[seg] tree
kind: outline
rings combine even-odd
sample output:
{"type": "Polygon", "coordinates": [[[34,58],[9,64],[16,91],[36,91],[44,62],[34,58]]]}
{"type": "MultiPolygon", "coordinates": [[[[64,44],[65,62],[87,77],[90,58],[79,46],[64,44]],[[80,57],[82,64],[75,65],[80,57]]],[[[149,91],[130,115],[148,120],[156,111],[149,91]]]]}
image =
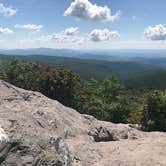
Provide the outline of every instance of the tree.
{"type": "Polygon", "coordinates": [[[155,91],[150,93],[147,99],[147,105],[144,110],[144,116],[142,122],[143,129],[149,131],[166,131],[166,92],[164,91],[155,91]]]}
{"type": "Polygon", "coordinates": [[[8,64],[5,69],[6,73],[5,74],[5,80],[16,86],[20,87],[21,88],[33,90],[36,90],[37,85],[36,84],[36,73],[39,67],[39,65],[35,63],[28,62],[22,61],[15,59],[8,64]]]}
{"type": "Polygon", "coordinates": [[[104,79],[101,83],[100,90],[100,94],[101,96],[104,100],[104,102],[109,104],[114,101],[118,99],[117,98],[121,93],[123,88],[121,84],[119,82],[115,77],[111,77],[104,79]]]}
{"type": "Polygon", "coordinates": [[[55,99],[61,102],[67,106],[72,106],[75,104],[74,101],[75,91],[77,91],[77,88],[80,81],[80,76],[71,70],[65,67],[60,67],[57,69],[54,68],[50,66],[41,66],[38,72],[38,84],[40,92],[41,92],[45,95],[53,99],[55,99]]]}
{"type": "Polygon", "coordinates": [[[125,91],[124,87],[120,84],[118,80],[113,77],[110,77],[100,82],[93,80],[85,84],[78,96],[79,97],[76,98],[81,100],[77,103],[81,103],[78,105],[81,106],[78,110],[81,110],[81,112],[92,115],[101,120],[106,120],[111,121],[117,123],[121,122],[122,123],[127,123],[128,121],[128,117],[130,110],[129,103],[124,93],[125,91]]]}
{"type": "Polygon", "coordinates": [[[75,94],[78,89],[77,89],[80,82],[80,78],[79,75],[74,72],[70,69],[66,67],[62,66],[57,69],[53,67],[36,63],[18,60],[16,59],[8,63],[8,64],[5,68],[5,70],[1,70],[0,74],[0,78],[1,78],[14,85],[28,90],[33,90],[38,91],[42,93],[48,97],[55,99],[63,103],[64,105],[72,107],[76,104],[74,98],[75,98],[75,94]]]}
{"type": "Polygon", "coordinates": [[[101,120],[106,120],[111,121],[117,123],[127,123],[130,111],[130,104],[126,94],[126,90],[125,89],[116,78],[113,77],[107,78],[102,81],[90,80],[92,81],[86,82],[81,80],[79,75],[70,69],[66,67],[62,66],[58,68],[55,68],[51,66],[43,65],[36,63],[29,62],[17,60],[13,60],[15,61],[10,62],[6,70],[5,76],[5,80],[17,86],[25,89],[38,91],[50,98],[55,99],[65,105],[73,108],[77,110],[81,113],[88,114],[92,115],[101,120]]]}

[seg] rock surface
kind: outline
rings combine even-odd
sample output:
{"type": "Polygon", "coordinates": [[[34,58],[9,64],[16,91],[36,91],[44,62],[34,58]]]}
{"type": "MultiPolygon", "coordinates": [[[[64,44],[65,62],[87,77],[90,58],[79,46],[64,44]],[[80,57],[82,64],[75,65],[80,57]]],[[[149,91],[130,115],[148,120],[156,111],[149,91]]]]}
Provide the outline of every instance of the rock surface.
{"type": "Polygon", "coordinates": [[[142,132],[123,124],[115,124],[107,122],[98,121],[93,117],[86,115],[81,115],[73,109],[64,106],[58,102],[50,99],[37,92],[32,92],[17,88],[5,82],[0,80],[0,159],[0,165],[5,166],[84,166],[166,166],[166,134],[160,132],[148,133],[142,132]]]}

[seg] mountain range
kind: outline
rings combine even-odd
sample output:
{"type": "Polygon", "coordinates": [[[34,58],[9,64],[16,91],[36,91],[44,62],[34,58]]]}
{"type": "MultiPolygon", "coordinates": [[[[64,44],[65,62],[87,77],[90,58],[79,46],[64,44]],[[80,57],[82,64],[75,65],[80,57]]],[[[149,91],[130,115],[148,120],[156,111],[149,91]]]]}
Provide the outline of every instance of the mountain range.
{"type": "Polygon", "coordinates": [[[118,61],[132,61],[136,62],[137,61],[143,63],[141,62],[147,61],[150,59],[166,58],[166,50],[121,50],[104,50],[100,49],[96,50],[85,50],[67,49],[63,49],[43,48],[31,48],[29,49],[5,49],[7,50],[2,49],[0,50],[0,54],[5,55],[20,55],[18,56],[27,55],[44,55],[51,56],[66,57],[70,57],[82,59],[92,59],[99,60],[118,61]]]}
{"type": "Polygon", "coordinates": [[[54,66],[55,67],[61,66],[61,65],[69,67],[75,71],[80,74],[81,78],[88,80],[92,78],[97,80],[101,80],[109,76],[115,76],[124,82],[127,86],[135,88],[141,87],[145,87],[161,89],[165,88],[166,80],[165,81],[166,75],[166,50],[83,50],[62,49],[41,48],[29,49],[4,50],[0,50],[0,67],[4,62],[14,58],[31,61],[54,66]]]}

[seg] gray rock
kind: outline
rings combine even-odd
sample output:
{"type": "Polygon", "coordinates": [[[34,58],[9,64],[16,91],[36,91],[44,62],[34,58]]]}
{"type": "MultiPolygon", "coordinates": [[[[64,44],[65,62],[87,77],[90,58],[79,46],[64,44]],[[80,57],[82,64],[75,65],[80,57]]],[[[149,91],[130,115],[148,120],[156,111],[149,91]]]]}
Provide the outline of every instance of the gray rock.
{"type": "Polygon", "coordinates": [[[27,91],[13,86],[5,82],[0,80],[0,161],[0,165],[5,166],[101,166],[132,165],[134,164],[138,166],[144,165],[149,166],[162,165],[166,165],[166,133],[146,133],[139,131],[124,124],[114,124],[112,123],[99,121],[93,117],[88,115],[82,115],[70,108],[66,107],[54,100],[52,100],[37,92],[27,91]]]}

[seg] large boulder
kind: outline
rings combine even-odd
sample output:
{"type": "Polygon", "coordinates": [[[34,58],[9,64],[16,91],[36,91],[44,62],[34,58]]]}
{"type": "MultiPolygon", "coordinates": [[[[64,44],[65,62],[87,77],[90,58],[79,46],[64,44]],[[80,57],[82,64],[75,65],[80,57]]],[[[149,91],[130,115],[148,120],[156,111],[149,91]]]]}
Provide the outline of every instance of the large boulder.
{"type": "Polygon", "coordinates": [[[124,124],[114,124],[112,123],[99,121],[93,117],[88,115],[82,115],[70,108],[64,106],[57,101],[52,100],[37,92],[27,91],[13,86],[5,82],[0,80],[0,161],[0,165],[4,166],[8,165],[27,166],[76,166],[132,166],[136,165],[138,166],[145,165],[147,166],[166,165],[166,133],[146,133],[139,131],[124,124]]]}

